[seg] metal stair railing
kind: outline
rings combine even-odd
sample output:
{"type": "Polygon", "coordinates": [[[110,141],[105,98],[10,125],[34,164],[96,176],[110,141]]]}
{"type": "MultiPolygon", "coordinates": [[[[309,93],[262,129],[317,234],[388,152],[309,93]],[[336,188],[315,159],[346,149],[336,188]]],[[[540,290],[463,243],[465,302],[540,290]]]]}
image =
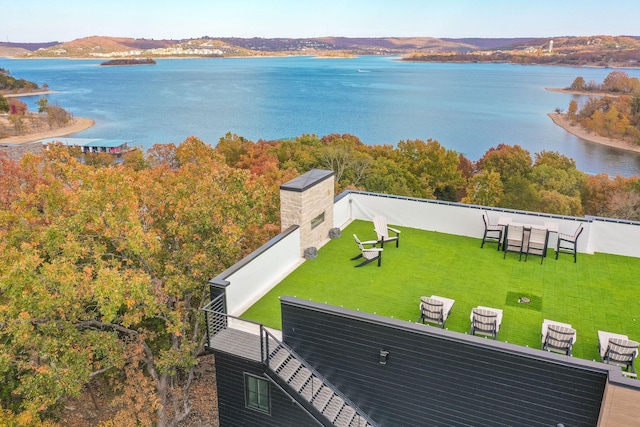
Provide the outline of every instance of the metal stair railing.
{"type": "Polygon", "coordinates": [[[260,359],[267,369],[281,384],[286,386],[287,393],[307,410],[320,416],[323,425],[342,427],[378,427],[377,423],[372,420],[349,399],[286,344],[278,340],[263,324],[234,316],[225,313],[224,293],[214,299],[204,307],[206,330],[209,345],[215,335],[226,329],[231,328],[229,324],[231,319],[251,326],[251,329],[259,333],[260,359]]]}
{"type": "Polygon", "coordinates": [[[351,427],[377,427],[377,423],[372,420],[347,397],[286,344],[281,342],[267,330],[263,326],[261,330],[263,334],[261,341],[265,350],[266,357],[263,361],[268,368],[298,396],[330,422],[330,426],[351,427]]]}

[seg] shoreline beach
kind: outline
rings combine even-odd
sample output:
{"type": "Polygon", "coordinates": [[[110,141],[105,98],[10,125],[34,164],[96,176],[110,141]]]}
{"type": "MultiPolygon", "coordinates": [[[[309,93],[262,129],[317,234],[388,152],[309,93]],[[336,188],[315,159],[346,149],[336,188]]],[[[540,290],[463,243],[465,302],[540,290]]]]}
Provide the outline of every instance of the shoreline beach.
{"type": "Polygon", "coordinates": [[[22,97],[39,96],[46,95],[56,93],[56,92],[51,90],[48,90],[44,91],[29,92],[15,93],[0,93],[6,98],[13,98],[22,97]]]}
{"type": "Polygon", "coordinates": [[[70,135],[87,129],[93,126],[96,122],[92,119],[86,118],[74,118],[71,125],[47,131],[15,136],[4,138],[0,138],[0,144],[19,144],[33,142],[43,139],[48,138],[61,137],[70,135]]]}
{"type": "Polygon", "coordinates": [[[567,115],[562,113],[547,113],[554,123],[577,137],[587,141],[607,146],[634,152],[640,152],[640,146],[629,142],[605,137],[598,135],[591,131],[584,129],[580,124],[572,124],[567,115]]]}
{"type": "Polygon", "coordinates": [[[545,90],[554,92],[565,93],[574,95],[585,96],[609,97],[614,98],[620,96],[620,94],[608,92],[583,91],[574,90],[570,89],[556,88],[545,88],[545,90]]]}

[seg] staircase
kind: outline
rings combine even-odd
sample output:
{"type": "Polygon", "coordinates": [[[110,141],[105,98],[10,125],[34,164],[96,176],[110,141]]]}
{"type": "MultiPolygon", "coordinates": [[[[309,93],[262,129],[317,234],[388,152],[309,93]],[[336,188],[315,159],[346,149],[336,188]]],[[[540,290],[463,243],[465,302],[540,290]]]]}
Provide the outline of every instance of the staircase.
{"type": "Polygon", "coordinates": [[[303,399],[306,406],[310,406],[326,419],[325,425],[340,427],[376,427],[377,425],[371,420],[333,386],[284,344],[269,338],[269,342],[276,347],[268,354],[266,363],[271,373],[275,374],[280,381],[288,386],[296,395],[297,400],[303,399]]]}

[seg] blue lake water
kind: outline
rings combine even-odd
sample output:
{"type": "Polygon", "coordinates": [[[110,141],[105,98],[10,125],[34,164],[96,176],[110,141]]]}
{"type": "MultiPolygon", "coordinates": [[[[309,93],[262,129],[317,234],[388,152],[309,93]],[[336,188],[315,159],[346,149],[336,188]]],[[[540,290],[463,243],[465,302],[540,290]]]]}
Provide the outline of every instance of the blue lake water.
{"type": "MultiPolygon", "coordinates": [[[[566,110],[573,95],[546,91],[546,87],[568,87],[577,76],[600,83],[612,69],[512,65],[508,64],[458,64],[402,62],[390,57],[365,57],[341,59],[323,59],[308,57],[281,58],[224,58],[158,60],[155,66],[103,67],[98,60],[41,59],[35,60],[0,59],[0,67],[9,69],[13,76],[48,85],[55,93],[48,96],[50,103],[59,105],[78,116],[96,119],[96,126],[74,135],[78,137],[134,140],[135,145],[149,147],[155,143],[180,142],[193,135],[214,146],[229,131],[251,140],[288,138],[307,133],[321,136],[332,133],[351,133],[367,144],[397,144],[400,140],[433,138],[447,148],[463,153],[472,160],[477,160],[490,148],[502,143],[522,146],[533,154],[545,150],[558,151],[576,160],[578,167],[585,172],[627,176],[640,175],[640,154],[602,146],[579,139],[553,124],[547,114],[558,108],[566,110]]],[[[38,96],[23,98],[33,110],[38,96]]],[[[623,70],[632,76],[640,78],[640,70],[623,70]]]]}

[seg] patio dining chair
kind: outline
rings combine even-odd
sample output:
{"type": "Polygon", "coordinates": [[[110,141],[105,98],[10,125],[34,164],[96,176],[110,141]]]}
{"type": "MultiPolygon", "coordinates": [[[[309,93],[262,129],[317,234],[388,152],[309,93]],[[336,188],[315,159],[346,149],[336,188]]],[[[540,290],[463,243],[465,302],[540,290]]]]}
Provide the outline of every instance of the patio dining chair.
{"type": "Polygon", "coordinates": [[[503,311],[500,309],[478,306],[479,307],[473,308],[470,316],[471,324],[470,335],[480,335],[489,336],[493,339],[496,339],[498,333],[502,318],[503,311]]]}
{"type": "Polygon", "coordinates": [[[504,252],[503,259],[506,258],[507,252],[514,252],[519,254],[519,260],[521,260],[522,255],[524,247],[524,227],[520,225],[510,225],[507,227],[506,234],[504,240],[504,252]]]}
{"type": "Polygon", "coordinates": [[[618,334],[602,331],[598,331],[599,348],[602,362],[614,365],[619,366],[625,371],[635,375],[635,368],[634,361],[638,354],[639,343],[629,339],[627,335],[618,334]]]}
{"type": "Polygon", "coordinates": [[[557,261],[559,253],[567,253],[572,254],[574,259],[574,263],[577,262],[577,242],[579,237],[583,230],[583,226],[584,225],[580,224],[573,235],[559,233],[556,247],[555,256],[557,261]]]}
{"type": "Polygon", "coordinates": [[[530,228],[529,235],[525,258],[525,263],[529,255],[535,255],[541,257],[541,264],[542,264],[546,255],[546,251],[549,233],[548,229],[544,229],[535,227],[530,228]]]}
{"type": "Polygon", "coordinates": [[[386,218],[378,215],[373,218],[374,228],[377,235],[378,241],[381,245],[381,247],[384,247],[384,243],[390,241],[396,241],[396,247],[399,247],[399,243],[400,235],[401,231],[394,228],[388,226],[386,218]],[[390,232],[396,234],[394,235],[390,235],[390,232]]]}
{"type": "Polygon", "coordinates": [[[482,249],[486,242],[490,242],[497,243],[497,250],[500,250],[502,243],[503,234],[505,230],[505,226],[496,224],[491,224],[488,216],[487,212],[483,212],[482,217],[484,225],[484,232],[481,247],[482,249]]]}
{"type": "Polygon", "coordinates": [[[421,301],[419,306],[421,314],[418,321],[423,323],[428,322],[436,324],[443,328],[449,314],[456,300],[433,295],[430,297],[421,296],[421,301]]]}
{"type": "Polygon", "coordinates": [[[542,349],[545,350],[565,354],[571,357],[572,347],[576,340],[576,331],[568,324],[553,321],[545,319],[542,325],[542,349]]]}
{"type": "Polygon", "coordinates": [[[379,268],[381,266],[382,248],[376,248],[377,241],[360,241],[355,233],[353,234],[355,241],[357,244],[360,251],[360,254],[350,259],[352,260],[356,260],[360,258],[364,258],[364,261],[356,265],[355,267],[360,267],[377,260],[379,268]]]}

